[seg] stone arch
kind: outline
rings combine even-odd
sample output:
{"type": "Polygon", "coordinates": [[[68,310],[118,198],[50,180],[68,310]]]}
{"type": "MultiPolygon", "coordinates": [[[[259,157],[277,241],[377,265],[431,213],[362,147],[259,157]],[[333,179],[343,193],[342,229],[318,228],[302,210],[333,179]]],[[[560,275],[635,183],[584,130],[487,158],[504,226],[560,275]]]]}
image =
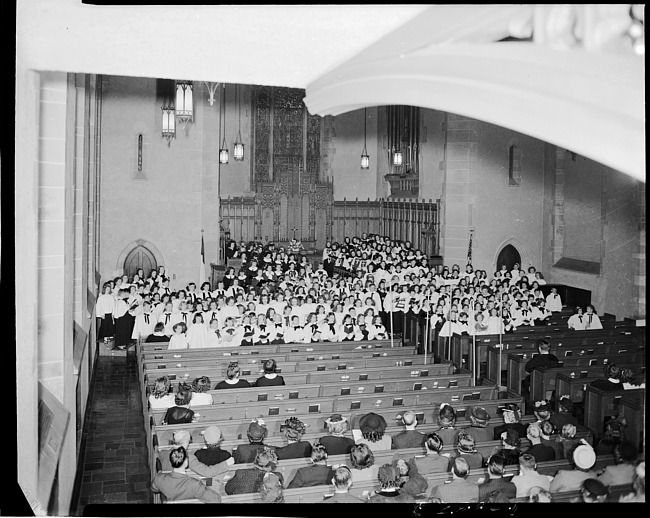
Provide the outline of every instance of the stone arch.
{"type": "MultiPolygon", "coordinates": [[[[506,240],[499,246],[495,248],[493,263],[493,272],[497,271],[501,267],[497,263],[499,256],[504,249],[509,245],[516,249],[521,259],[520,267],[526,270],[531,263],[531,256],[526,246],[520,241],[514,238],[511,238],[506,240]]],[[[538,269],[539,269],[539,265],[535,265],[538,269]]]]}
{"type": "Polygon", "coordinates": [[[156,262],[157,266],[167,266],[163,255],[156,245],[144,239],[138,239],[131,242],[124,247],[118,257],[115,266],[116,274],[121,275],[124,271],[125,262],[131,253],[140,247],[145,248],[152,255],[156,262]]]}

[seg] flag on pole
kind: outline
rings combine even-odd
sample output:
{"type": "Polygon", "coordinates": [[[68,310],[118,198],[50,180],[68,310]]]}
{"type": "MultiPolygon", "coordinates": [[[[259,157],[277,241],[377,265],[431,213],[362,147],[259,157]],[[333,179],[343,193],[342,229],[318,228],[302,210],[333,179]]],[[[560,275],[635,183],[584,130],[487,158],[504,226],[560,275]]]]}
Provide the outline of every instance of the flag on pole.
{"type": "Polygon", "coordinates": [[[205,281],[205,251],[203,234],[202,232],[201,241],[201,250],[200,254],[201,254],[200,262],[199,285],[199,286],[203,284],[205,281]]]}
{"type": "Polygon", "coordinates": [[[472,265],[472,245],[473,231],[470,231],[469,243],[467,257],[467,263],[468,265],[472,265]]]}

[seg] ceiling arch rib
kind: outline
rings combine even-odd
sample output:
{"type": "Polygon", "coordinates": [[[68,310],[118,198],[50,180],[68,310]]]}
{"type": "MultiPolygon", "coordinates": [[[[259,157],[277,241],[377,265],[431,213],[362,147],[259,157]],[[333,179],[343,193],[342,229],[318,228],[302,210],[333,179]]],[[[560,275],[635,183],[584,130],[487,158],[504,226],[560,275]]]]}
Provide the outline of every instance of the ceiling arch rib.
{"type": "Polygon", "coordinates": [[[590,52],[580,49],[559,51],[530,43],[508,42],[431,47],[398,56],[377,57],[364,63],[354,59],[307,85],[305,102],[310,112],[322,115],[334,115],[368,106],[395,104],[408,104],[461,114],[511,129],[569,149],[645,181],[645,144],[643,59],[639,56],[590,52]]]}

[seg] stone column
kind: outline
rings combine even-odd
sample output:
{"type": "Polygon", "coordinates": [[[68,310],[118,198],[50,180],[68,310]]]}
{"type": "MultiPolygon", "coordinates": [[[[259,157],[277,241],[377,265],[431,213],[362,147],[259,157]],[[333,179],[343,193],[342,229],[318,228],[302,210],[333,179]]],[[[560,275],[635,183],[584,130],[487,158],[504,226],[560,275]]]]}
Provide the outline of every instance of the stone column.
{"type": "Polygon", "coordinates": [[[556,148],[554,178],[553,187],[553,209],[552,226],[553,230],[551,247],[552,251],[553,264],[557,263],[563,255],[564,223],[564,172],[565,150],[560,147],[556,148]]]}
{"type": "MultiPolygon", "coordinates": [[[[441,166],[444,175],[441,200],[441,252],[445,265],[459,264],[462,272],[466,263],[469,240],[469,231],[473,228],[472,211],[476,199],[475,182],[473,176],[477,160],[480,122],[463,116],[448,113],[443,124],[443,130],[445,134],[445,159],[441,166]]],[[[480,236],[474,236],[473,249],[480,243],[480,236]]]]}
{"type": "Polygon", "coordinates": [[[639,230],[638,253],[634,254],[636,264],[634,282],[634,299],[637,309],[635,317],[640,320],[646,319],[646,301],[645,297],[646,283],[646,204],[645,196],[646,192],[646,184],[643,182],[639,182],[639,190],[638,194],[639,198],[639,230]]]}

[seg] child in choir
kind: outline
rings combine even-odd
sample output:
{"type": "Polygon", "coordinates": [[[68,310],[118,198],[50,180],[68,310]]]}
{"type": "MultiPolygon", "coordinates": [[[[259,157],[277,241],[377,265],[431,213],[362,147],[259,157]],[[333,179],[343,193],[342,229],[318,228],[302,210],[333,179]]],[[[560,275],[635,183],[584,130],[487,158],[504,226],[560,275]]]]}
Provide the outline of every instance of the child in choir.
{"type": "Polygon", "coordinates": [[[180,322],[173,325],[173,334],[170,339],[169,343],[168,350],[184,349],[188,349],[188,344],[187,339],[185,335],[186,327],[184,323],[180,322]]]}
{"type": "Polygon", "coordinates": [[[164,342],[168,342],[170,339],[170,337],[164,334],[165,325],[161,322],[155,324],[153,333],[148,336],[145,340],[146,343],[164,342]]]}
{"type": "Polygon", "coordinates": [[[291,317],[291,325],[285,329],[285,343],[291,344],[304,343],[304,330],[301,325],[300,327],[298,314],[291,317]]]}
{"type": "Polygon", "coordinates": [[[546,307],[552,312],[558,312],[562,311],[562,302],[560,296],[557,292],[557,288],[551,287],[551,292],[546,298],[546,307]]]}
{"type": "Polygon", "coordinates": [[[319,329],[321,333],[322,340],[326,342],[339,342],[338,330],[338,326],[336,324],[336,318],[334,312],[329,312],[325,320],[319,325],[319,329]]]}
{"type": "Polygon", "coordinates": [[[242,345],[243,328],[239,326],[236,326],[235,319],[232,317],[227,317],[225,321],[225,326],[221,331],[222,343],[221,345],[225,347],[234,346],[238,346],[242,345]]]}
{"type": "Polygon", "coordinates": [[[193,318],[192,323],[187,330],[186,336],[189,349],[201,349],[207,347],[208,335],[208,331],[203,322],[203,317],[201,313],[196,313],[193,318]]]}
{"type": "Polygon", "coordinates": [[[352,321],[352,317],[348,314],[344,316],[343,321],[339,329],[339,336],[341,339],[341,341],[353,341],[355,337],[354,328],[352,321]]]}
{"type": "MultiPolygon", "coordinates": [[[[309,313],[307,317],[305,326],[304,327],[304,337],[303,339],[304,343],[310,343],[314,341],[313,338],[317,331],[318,331],[318,327],[317,318],[315,313],[309,313]]],[[[320,331],[319,334],[320,337],[320,331]]]]}
{"type": "Polygon", "coordinates": [[[203,300],[207,300],[205,299],[211,298],[210,285],[209,281],[205,281],[201,286],[197,296],[203,300]]]}
{"type": "Polygon", "coordinates": [[[488,334],[488,324],[485,322],[483,313],[478,311],[475,315],[475,321],[470,333],[468,334],[475,335],[484,335],[488,334]]]}
{"type": "Polygon", "coordinates": [[[598,316],[595,312],[594,306],[590,304],[586,306],[586,312],[584,316],[585,324],[585,330],[594,330],[603,329],[602,324],[598,316]]]}
{"type": "Polygon", "coordinates": [[[538,325],[543,322],[547,322],[552,316],[552,312],[545,307],[545,298],[539,298],[536,302],[532,308],[533,316],[538,325]]]}
{"type": "Polygon", "coordinates": [[[136,316],[133,330],[131,338],[135,340],[145,340],[149,335],[153,333],[156,322],[151,310],[151,304],[148,300],[142,303],[142,312],[136,316]]]}
{"type": "Polygon", "coordinates": [[[95,306],[96,316],[98,320],[98,340],[106,340],[114,336],[114,328],[113,313],[115,306],[115,299],[111,292],[112,291],[110,283],[104,283],[102,293],[98,298],[95,306]]]}
{"type": "Polygon", "coordinates": [[[162,322],[165,327],[164,331],[166,335],[171,336],[173,333],[173,327],[178,321],[177,314],[173,313],[172,306],[172,302],[166,302],[165,305],[164,310],[159,316],[157,321],[162,322]]]}
{"type": "Polygon", "coordinates": [[[264,314],[258,314],[257,318],[257,322],[254,327],[253,342],[258,345],[268,345],[270,341],[271,330],[268,325],[264,314]]]}
{"type": "Polygon", "coordinates": [[[357,318],[357,323],[354,327],[354,340],[357,341],[368,340],[369,332],[367,325],[365,321],[365,316],[361,313],[357,318]]]}
{"type": "Polygon", "coordinates": [[[220,314],[217,306],[217,302],[214,300],[210,300],[208,309],[202,313],[204,323],[209,327],[212,320],[216,320],[220,322],[219,318],[220,314]]]}
{"type": "Polygon", "coordinates": [[[187,286],[186,300],[191,303],[195,305],[200,298],[199,294],[196,291],[196,285],[194,282],[190,282],[187,286]]]}
{"type": "Polygon", "coordinates": [[[271,330],[270,343],[275,344],[284,344],[285,326],[283,320],[282,314],[275,313],[273,317],[273,321],[271,325],[271,330]]]}
{"type": "Polygon", "coordinates": [[[446,337],[450,337],[454,334],[461,334],[460,326],[458,324],[457,320],[457,316],[455,312],[450,310],[447,320],[443,323],[437,336],[446,337]]]}
{"type": "Polygon", "coordinates": [[[191,324],[192,316],[188,308],[187,302],[183,298],[179,304],[177,316],[177,322],[181,322],[188,326],[191,324]]]}
{"type": "Polygon", "coordinates": [[[383,323],[380,315],[376,315],[372,320],[372,324],[368,326],[369,334],[368,336],[369,340],[388,340],[388,334],[383,323]]]}
{"type": "Polygon", "coordinates": [[[219,347],[223,346],[223,342],[221,333],[219,329],[219,324],[217,318],[210,320],[209,326],[207,330],[207,334],[206,347],[209,348],[215,347],[219,347]]]}
{"type": "Polygon", "coordinates": [[[127,301],[129,294],[128,290],[120,289],[119,292],[119,297],[116,302],[113,312],[113,316],[115,323],[115,346],[121,349],[125,349],[131,339],[132,329],[132,317],[129,313],[129,306],[127,301]]]}
{"type": "Polygon", "coordinates": [[[569,317],[567,324],[569,329],[578,330],[585,330],[585,319],[583,314],[583,310],[579,305],[576,309],[576,313],[569,317]]]}
{"type": "Polygon", "coordinates": [[[243,333],[241,339],[241,346],[248,346],[253,345],[254,331],[253,326],[251,322],[251,317],[247,314],[245,314],[242,320],[242,327],[243,333]]]}
{"type": "Polygon", "coordinates": [[[515,314],[515,324],[517,327],[522,326],[534,326],[535,322],[534,317],[532,311],[528,307],[528,303],[526,300],[522,300],[520,304],[520,308],[515,314]]]}

